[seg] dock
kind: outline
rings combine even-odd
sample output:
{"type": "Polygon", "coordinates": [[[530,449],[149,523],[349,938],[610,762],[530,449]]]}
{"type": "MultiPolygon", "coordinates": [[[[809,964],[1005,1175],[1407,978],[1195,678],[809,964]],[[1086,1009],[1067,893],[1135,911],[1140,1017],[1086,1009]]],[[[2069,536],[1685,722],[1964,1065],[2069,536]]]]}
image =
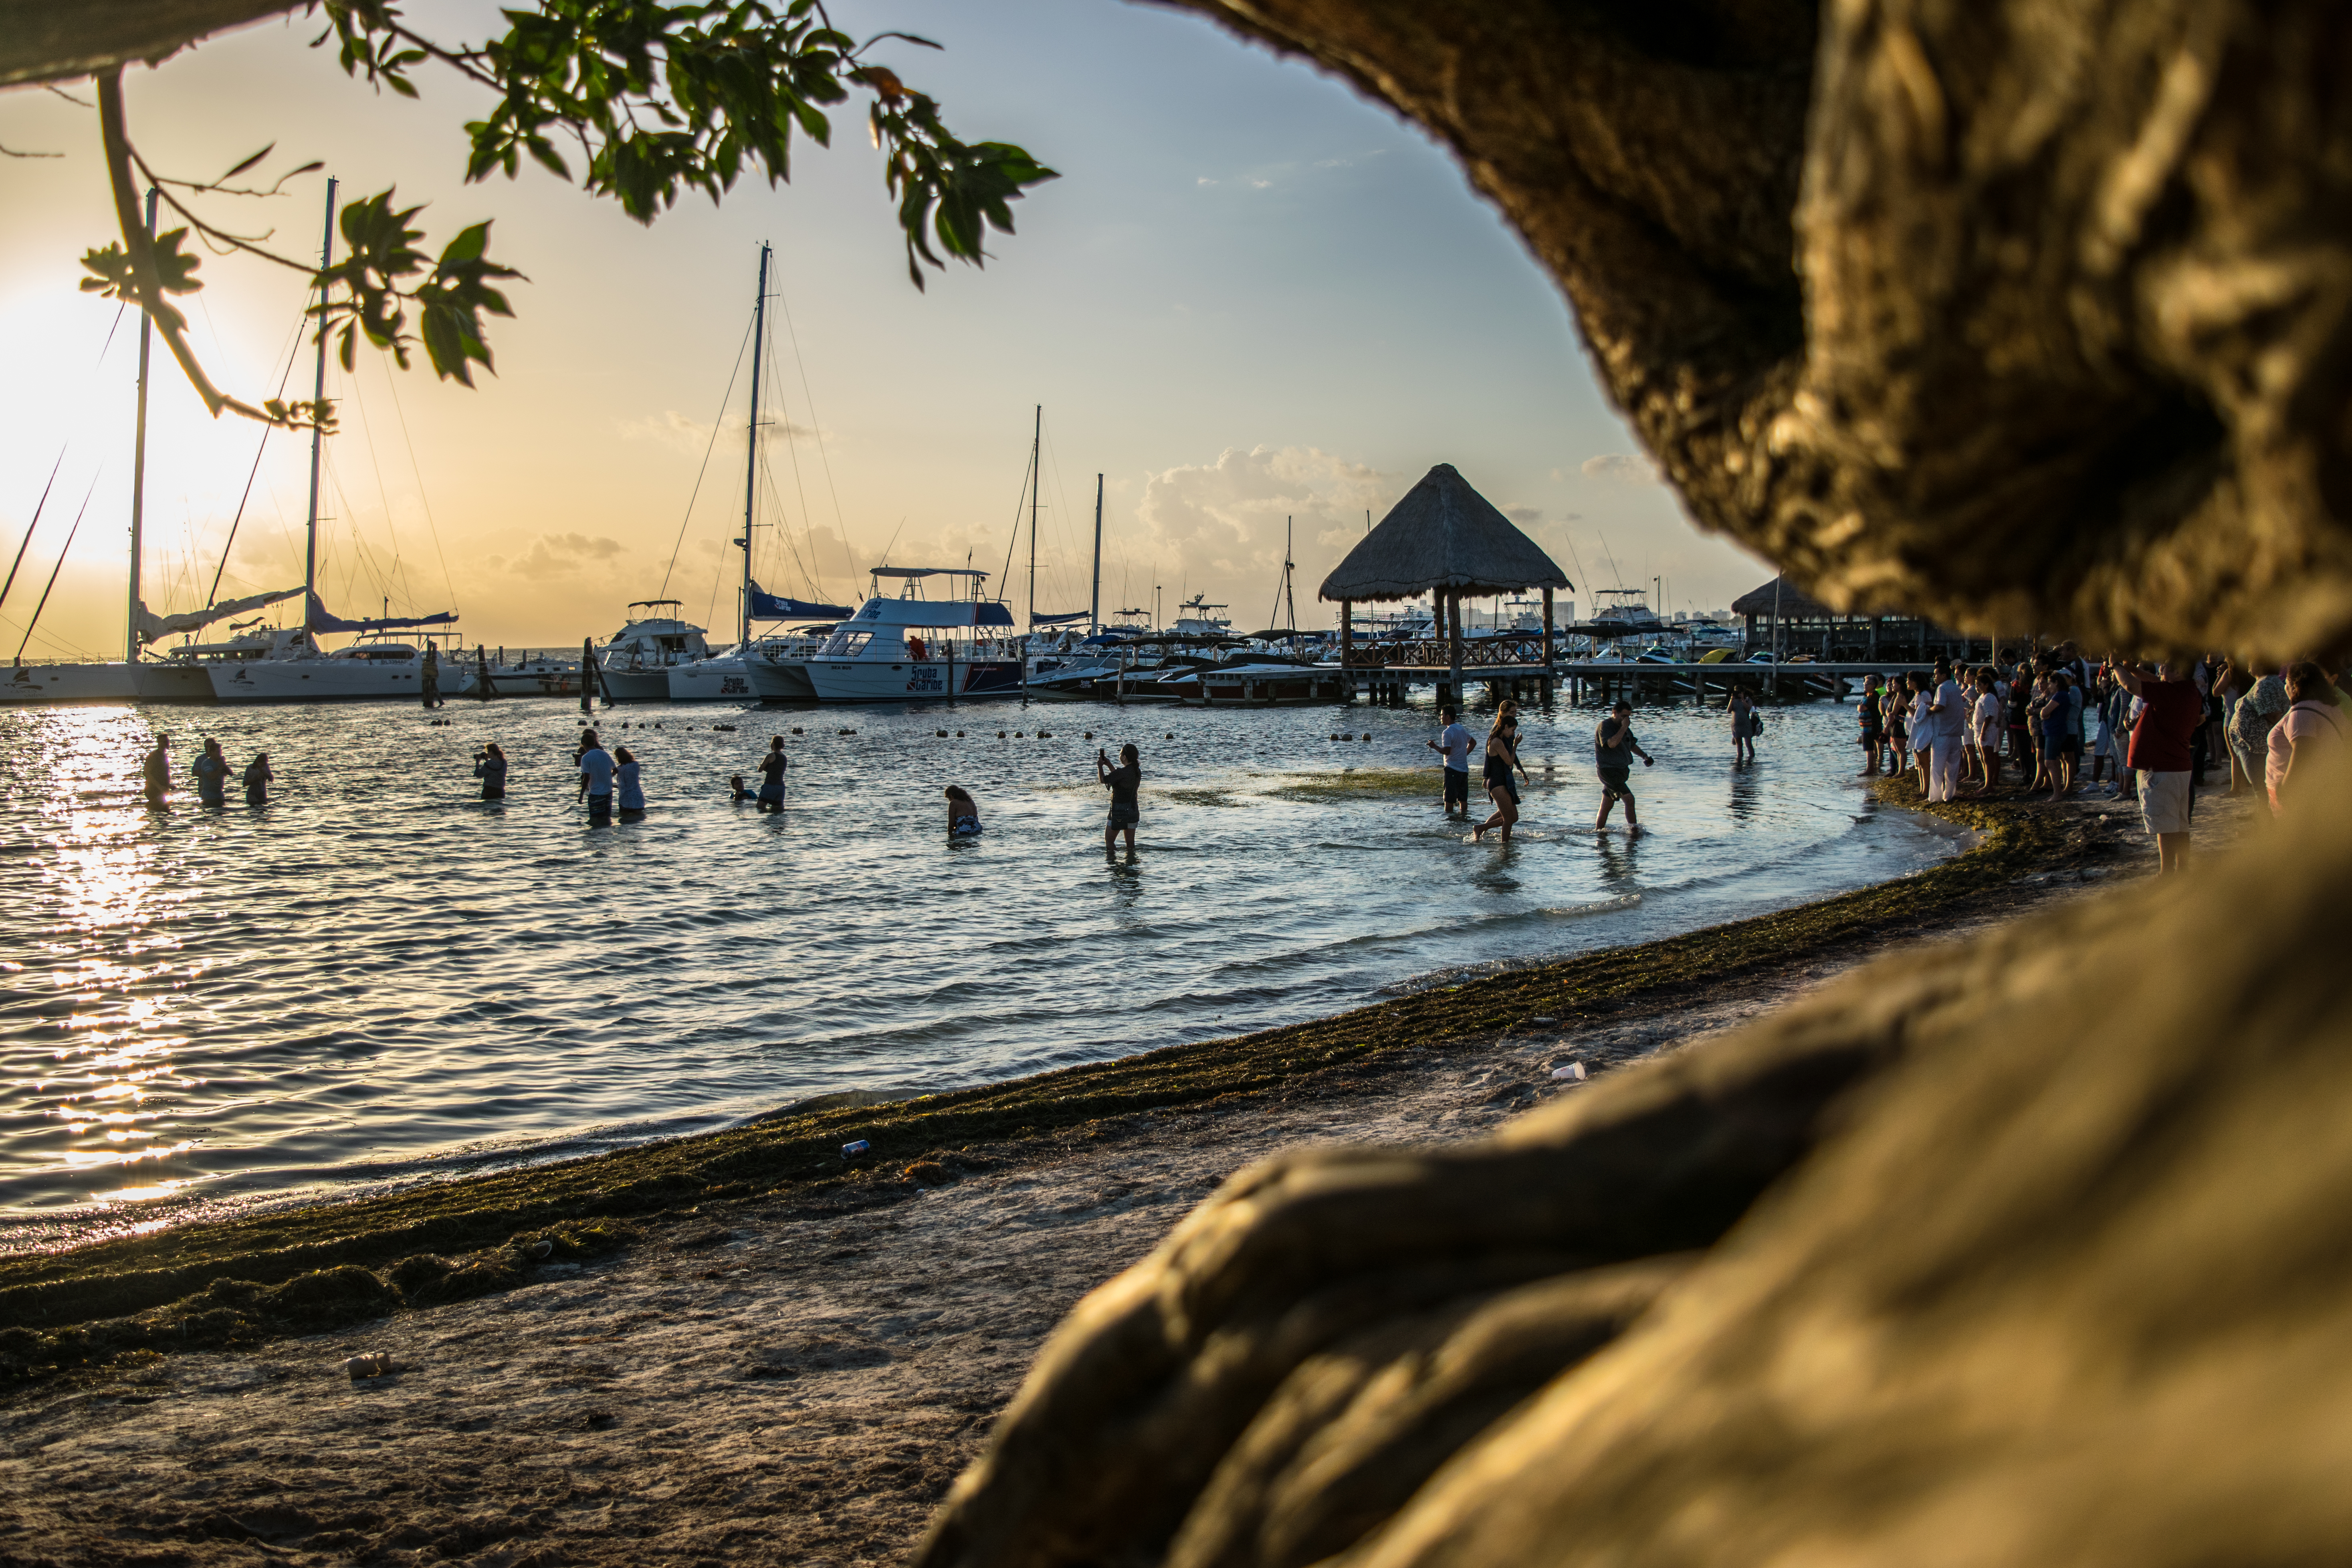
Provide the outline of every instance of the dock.
{"type": "MultiPolygon", "coordinates": [[[[1932,670],[1932,662],[1907,660],[1764,665],[1738,662],[1673,664],[1562,658],[1556,639],[1532,635],[1467,638],[1459,643],[1461,680],[1465,689],[1483,684],[1495,698],[1546,700],[1559,693],[1575,701],[1612,701],[1622,696],[1638,704],[1681,700],[1701,703],[1742,689],[1769,700],[1797,701],[1844,697],[1864,676],[1932,670]]],[[[1353,642],[1344,649],[1344,669],[1351,692],[1382,702],[1402,703],[1414,687],[1433,687],[1452,696],[1454,646],[1444,638],[1405,642],[1353,642]]]]}

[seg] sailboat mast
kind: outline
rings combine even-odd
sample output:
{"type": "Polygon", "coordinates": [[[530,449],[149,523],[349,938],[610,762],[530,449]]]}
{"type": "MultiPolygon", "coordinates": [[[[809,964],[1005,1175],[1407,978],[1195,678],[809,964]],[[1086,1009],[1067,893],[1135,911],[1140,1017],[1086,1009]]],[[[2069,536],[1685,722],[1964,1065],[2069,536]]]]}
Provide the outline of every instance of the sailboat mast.
{"type": "Polygon", "coordinates": [[[1103,497],[1104,476],[1098,472],[1097,503],[1095,510],[1095,521],[1092,593],[1090,604],[1090,630],[1099,632],[1101,628],[1099,614],[1103,497]]]}
{"type": "Polygon", "coordinates": [[[764,305],[771,247],[763,242],[761,253],[755,310],[753,356],[754,375],[751,394],[743,548],[743,574],[739,656],[747,652],[750,641],[752,529],[755,508],[759,429],[759,400],[763,362],[764,305]]]}
{"type": "Polygon", "coordinates": [[[328,300],[323,276],[331,266],[337,181],[331,176],[327,183],[325,224],[321,247],[319,330],[317,350],[308,516],[306,531],[303,626],[307,639],[312,608],[317,603],[315,592],[318,519],[323,432],[317,420],[319,405],[323,405],[327,356],[327,335],[324,310],[328,300]]]}
{"type": "Polygon", "coordinates": [[[1037,531],[1038,493],[1041,484],[1042,405],[1036,405],[1034,432],[1030,492],[1030,553],[1028,577],[1028,628],[1033,634],[1035,626],[1034,589],[1037,531]]]}
{"type": "MultiPolygon", "coordinates": [[[[150,361],[152,317],[142,309],[141,324],[135,422],[133,477],[130,524],[130,556],[126,627],[126,662],[137,664],[140,651],[139,625],[142,590],[141,578],[142,546],[144,457],[150,361]]],[[[151,242],[154,232],[158,196],[157,189],[151,185],[146,197],[145,223],[151,242]]]]}

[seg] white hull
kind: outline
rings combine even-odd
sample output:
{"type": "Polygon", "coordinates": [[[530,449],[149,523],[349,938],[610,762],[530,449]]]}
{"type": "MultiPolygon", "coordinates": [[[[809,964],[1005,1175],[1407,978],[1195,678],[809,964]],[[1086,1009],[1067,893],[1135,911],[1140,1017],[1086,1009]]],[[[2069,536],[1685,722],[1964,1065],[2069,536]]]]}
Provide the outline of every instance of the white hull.
{"type": "Polygon", "coordinates": [[[661,668],[639,670],[607,668],[602,674],[604,689],[614,702],[656,702],[670,700],[669,669],[661,668]]]}
{"type": "Polygon", "coordinates": [[[0,672],[0,703],[19,704],[133,701],[140,698],[134,667],[125,663],[20,666],[0,672]]]}
{"type": "Polygon", "coordinates": [[[400,699],[423,703],[421,663],[394,664],[331,658],[251,661],[215,667],[211,672],[214,695],[222,702],[283,701],[316,701],[382,699],[400,699]]]}
{"type": "Polygon", "coordinates": [[[667,694],[671,701],[754,701],[757,696],[740,658],[712,658],[671,668],[667,672],[667,694]]]}
{"type": "Polygon", "coordinates": [[[205,665],[182,661],[143,662],[135,667],[138,695],[142,700],[209,703],[215,700],[209,670],[205,665]]]}
{"type": "Polygon", "coordinates": [[[817,700],[817,692],[806,671],[806,661],[796,659],[753,659],[747,668],[752,690],[764,700],[817,700]]]}
{"type": "Polygon", "coordinates": [[[950,662],[943,659],[918,661],[856,660],[835,661],[811,658],[804,667],[818,700],[828,703],[871,703],[938,701],[956,697],[1019,696],[1018,668],[1009,661],[989,660],[976,665],[959,660],[952,665],[955,690],[950,688],[950,662]]]}

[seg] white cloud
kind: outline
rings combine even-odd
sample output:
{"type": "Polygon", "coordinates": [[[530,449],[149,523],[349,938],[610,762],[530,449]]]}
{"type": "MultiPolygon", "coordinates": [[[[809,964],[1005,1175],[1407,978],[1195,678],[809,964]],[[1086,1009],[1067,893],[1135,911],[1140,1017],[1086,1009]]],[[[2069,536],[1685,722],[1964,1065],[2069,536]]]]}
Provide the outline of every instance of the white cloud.
{"type": "Polygon", "coordinates": [[[1523,528],[1537,526],[1544,521],[1545,513],[1541,509],[1528,506],[1516,506],[1502,509],[1507,517],[1523,528]]]}
{"type": "Polygon", "coordinates": [[[1620,453],[1601,455],[1587,458],[1580,466],[1580,471],[1585,478],[1628,485],[1646,485],[1658,483],[1658,475],[1654,465],[1644,456],[1620,453]]]}
{"type": "Polygon", "coordinates": [[[1175,467],[1149,475],[1136,515],[1143,536],[1126,544],[1128,556],[1181,563],[1191,586],[1235,601],[1236,624],[1262,614],[1255,606],[1279,579],[1286,519],[1291,522],[1297,592],[1303,612],[1321,578],[1364,533],[1367,510],[1377,519],[1406,488],[1392,476],[1311,447],[1227,448],[1213,463],[1175,467]]]}
{"type": "MultiPolygon", "coordinates": [[[[674,410],[666,410],[659,414],[619,422],[619,431],[625,439],[651,441],[678,451],[698,456],[709,447],[712,432],[710,424],[674,410]]],[[[720,424],[723,445],[736,451],[742,450],[746,422],[743,415],[729,414],[720,424]]],[[[820,435],[816,429],[785,421],[769,419],[762,422],[771,440],[780,437],[795,439],[820,435]]]]}

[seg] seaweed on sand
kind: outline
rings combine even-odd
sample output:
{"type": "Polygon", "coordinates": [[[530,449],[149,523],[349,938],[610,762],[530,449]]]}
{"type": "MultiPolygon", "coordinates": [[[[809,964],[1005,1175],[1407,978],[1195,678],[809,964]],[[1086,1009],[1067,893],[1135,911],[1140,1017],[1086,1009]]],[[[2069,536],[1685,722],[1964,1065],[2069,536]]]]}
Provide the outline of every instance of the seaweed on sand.
{"type": "Polygon", "coordinates": [[[525,1280],[537,1262],[611,1251],[639,1234],[630,1220],[685,1213],[704,1203],[851,1187],[872,1202],[914,1192],[901,1168],[931,1152],[1013,1140],[1101,1137],[1117,1118],[1272,1092],[1332,1068],[1400,1062],[1412,1049],[1549,1017],[1563,1026],[1702,994],[1726,981],[1783,969],[1877,934],[1953,915],[2070,852],[2066,827],[2052,815],[1996,801],[1928,808],[1983,832],[1977,847],[1911,876],[1764,916],[1423,992],[1297,1026],[1161,1049],[1003,1083],[882,1103],[822,1105],[730,1129],[341,1204],[183,1226],[0,1260],[0,1379],[20,1381],[174,1349],[236,1345],[504,1289],[525,1280]],[[868,1141],[871,1153],[848,1161],[842,1146],[868,1141]]]}

